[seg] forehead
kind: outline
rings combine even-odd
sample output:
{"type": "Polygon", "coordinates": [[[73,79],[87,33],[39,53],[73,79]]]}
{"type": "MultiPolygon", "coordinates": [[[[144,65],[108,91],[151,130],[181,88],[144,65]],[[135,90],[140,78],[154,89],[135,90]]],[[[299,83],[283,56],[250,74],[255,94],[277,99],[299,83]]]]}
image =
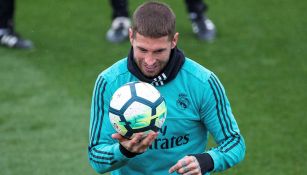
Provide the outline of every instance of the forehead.
{"type": "Polygon", "coordinates": [[[162,48],[166,48],[171,46],[171,40],[170,42],[168,36],[165,36],[157,38],[147,37],[142,35],[138,33],[136,33],[133,44],[137,47],[141,47],[149,50],[153,50],[162,48]]]}

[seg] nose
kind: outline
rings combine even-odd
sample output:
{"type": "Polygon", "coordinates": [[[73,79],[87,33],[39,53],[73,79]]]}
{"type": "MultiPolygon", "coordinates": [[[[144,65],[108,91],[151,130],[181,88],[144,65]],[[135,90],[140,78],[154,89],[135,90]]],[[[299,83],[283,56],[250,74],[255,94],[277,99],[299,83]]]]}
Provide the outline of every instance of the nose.
{"type": "Polygon", "coordinates": [[[151,66],[155,64],[156,60],[151,53],[147,53],[145,56],[145,59],[144,60],[147,65],[151,66]]]}

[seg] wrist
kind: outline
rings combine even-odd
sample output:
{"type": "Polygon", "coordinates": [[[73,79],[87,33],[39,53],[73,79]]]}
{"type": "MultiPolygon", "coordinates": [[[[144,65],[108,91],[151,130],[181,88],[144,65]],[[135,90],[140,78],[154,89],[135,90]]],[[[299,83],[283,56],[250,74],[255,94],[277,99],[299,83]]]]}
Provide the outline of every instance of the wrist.
{"type": "Polygon", "coordinates": [[[194,156],[197,160],[201,169],[201,173],[203,174],[211,171],[214,169],[214,163],[212,157],[207,153],[203,153],[201,154],[192,154],[192,156],[194,156]]]}
{"type": "Polygon", "coordinates": [[[119,145],[119,149],[122,154],[128,158],[132,158],[140,154],[143,154],[141,153],[134,153],[128,150],[123,146],[120,144],[119,145]]]}

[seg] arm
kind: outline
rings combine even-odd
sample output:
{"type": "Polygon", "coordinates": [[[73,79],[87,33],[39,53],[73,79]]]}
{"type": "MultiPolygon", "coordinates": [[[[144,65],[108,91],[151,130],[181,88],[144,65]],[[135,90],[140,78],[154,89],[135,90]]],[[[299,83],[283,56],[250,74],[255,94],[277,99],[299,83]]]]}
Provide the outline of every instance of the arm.
{"type": "Polygon", "coordinates": [[[233,166],[238,163],[244,158],[245,150],[245,144],[243,138],[240,133],[238,126],[231,111],[230,105],[225,93],[224,88],[216,77],[212,73],[207,82],[200,87],[203,93],[201,102],[202,106],[201,105],[200,113],[201,119],[205,126],[208,130],[213,136],[218,146],[204,153],[197,154],[193,154],[186,156],[181,159],[173,166],[169,169],[169,173],[177,172],[177,173],[185,175],[186,174],[194,174],[196,175],[205,174],[212,171],[222,171],[233,166]]]}
{"type": "Polygon", "coordinates": [[[96,81],[93,93],[92,100],[91,110],[89,143],[88,150],[88,154],[89,160],[91,165],[97,172],[102,173],[114,170],[126,164],[128,160],[119,150],[120,145],[112,139],[111,135],[115,132],[110,123],[108,115],[108,109],[110,97],[110,88],[108,82],[100,75],[96,81]]]}
{"type": "Polygon", "coordinates": [[[145,137],[140,133],[136,134],[134,138],[128,139],[123,137],[115,131],[111,125],[108,114],[109,102],[111,98],[112,93],[111,91],[112,87],[100,76],[97,80],[95,86],[92,99],[91,113],[90,126],[90,136],[88,151],[89,160],[91,165],[97,172],[102,173],[108,172],[119,168],[127,164],[129,160],[139,154],[143,153],[157,136],[157,133],[152,132],[145,137]]]}
{"type": "Polygon", "coordinates": [[[227,169],[239,163],[244,158],[245,152],[245,143],[231,110],[230,104],[225,93],[225,91],[222,85],[218,79],[213,73],[208,80],[208,88],[206,88],[204,96],[205,101],[203,106],[201,110],[201,114],[203,117],[203,121],[216,142],[217,143],[217,147],[211,149],[205,153],[201,154],[194,155],[197,159],[201,167],[202,172],[215,171],[222,171],[227,169]]]}

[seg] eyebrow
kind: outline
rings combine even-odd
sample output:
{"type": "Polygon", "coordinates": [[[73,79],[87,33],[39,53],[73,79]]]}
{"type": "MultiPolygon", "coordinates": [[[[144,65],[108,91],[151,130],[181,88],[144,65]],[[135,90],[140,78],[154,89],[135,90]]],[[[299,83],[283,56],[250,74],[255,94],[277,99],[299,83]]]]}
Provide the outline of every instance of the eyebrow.
{"type": "MultiPolygon", "coordinates": [[[[166,50],[166,48],[159,48],[153,51],[154,52],[160,52],[166,50]]],[[[142,48],[144,47],[136,46],[137,48],[141,50],[148,51],[148,49],[142,48]]]]}

